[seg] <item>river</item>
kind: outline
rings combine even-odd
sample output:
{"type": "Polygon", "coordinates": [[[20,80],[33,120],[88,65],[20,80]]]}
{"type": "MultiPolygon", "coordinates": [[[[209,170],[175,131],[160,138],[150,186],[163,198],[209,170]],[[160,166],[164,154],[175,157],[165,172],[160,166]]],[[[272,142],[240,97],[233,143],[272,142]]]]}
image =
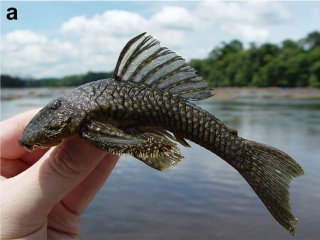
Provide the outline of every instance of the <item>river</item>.
{"type": "MultiPolygon", "coordinates": [[[[81,221],[81,239],[261,239],[292,239],[291,235],[275,221],[246,182],[236,171],[214,154],[195,144],[191,143],[191,148],[180,147],[185,159],[175,167],[165,172],[159,172],[130,157],[122,157],[115,168],[110,178],[97,195],[85,212],[81,221]]],[[[198,105],[214,114],[229,126],[238,130],[240,136],[268,144],[283,150],[299,162],[305,170],[305,176],[295,179],[291,185],[291,193],[292,211],[299,219],[295,239],[320,239],[319,227],[320,219],[320,100],[278,99],[242,97],[237,99],[212,100],[203,102],[198,105]]],[[[6,119],[20,112],[37,107],[42,106],[61,91],[44,89],[26,94],[22,98],[15,95],[17,90],[6,90],[1,90],[2,97],[1,106],[1,119],[6,119]]]]}

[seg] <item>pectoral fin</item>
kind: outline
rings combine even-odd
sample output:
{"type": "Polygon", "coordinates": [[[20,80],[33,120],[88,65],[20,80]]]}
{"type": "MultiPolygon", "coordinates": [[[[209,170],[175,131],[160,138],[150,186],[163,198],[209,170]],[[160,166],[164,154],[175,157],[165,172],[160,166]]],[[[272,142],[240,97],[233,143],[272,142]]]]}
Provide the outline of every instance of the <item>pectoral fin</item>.
{"type": "Polygon", "coordinates": [[[183,137],[176,133],[174,135],[176,141],[178,142],[185,147],[191,147],[188,143],[183,137]]]}
{"type": "Polygon", "coordinates": [[[130,130],[133,131],[134,134],[141,133],[152,133],[159,136],[160,137],[164,137],[168,138],[168,139],[179,143],[185,147],[190,147],[190,146],[186,140],[180,135],[177,133],[172,133],[166,130],[157,128],[142,128],[138,129],[130,130]]]}
{"type": "Polygon", "coordinates": [[[147,132],[137,135],[141,138],[146,140],[143,145],[139,148],[139,152],[132,155],[142,161],[146,164],[160,171],[165,170],[179,163],[183,158],[176,144],[167,138],[161,135],[152,132],[147,132]]]}
{"type": "Polygon", "coordinates": [[[163,170],[175,165],[183,158],[179,151],[176,144],[171,141],[167,138],[159,134],[155,133],[137,131],[133,134],[124,131],[109,123],[105,123],[97,121],[90,121],[80,132],[81,137],[98,148],[116,154],[128,154],[133,156],[142,161],[146,164],[158,170],[163,170]]]}
{"type": "Polygon", "coordinates": [[[142,144],[143,141],[131,135],[127,134],[123,131],[115,126],[109,123],[105,123],[97,121],[90,121],[85,127],[81,129],[80,134],[81,137],[98,148],[103,150],[117,154],[121,154],[126,153],[127,149],[136,147],[138,145],[142,144]]]}

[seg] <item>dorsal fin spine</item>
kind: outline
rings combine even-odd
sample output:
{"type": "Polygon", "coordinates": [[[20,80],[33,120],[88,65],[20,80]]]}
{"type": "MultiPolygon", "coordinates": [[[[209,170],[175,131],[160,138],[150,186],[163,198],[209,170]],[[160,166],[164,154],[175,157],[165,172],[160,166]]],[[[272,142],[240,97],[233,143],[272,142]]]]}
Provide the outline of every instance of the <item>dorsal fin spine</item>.
{"type": "MultiPolygon", "coordinates": [[[[146,67],[146,65],[154,60],[154,58],[163,56],[167,55],[171,53],[170,51],[162,51],[166,49],[165,48],[161,48],[159,49],[147,58],[142,62],[139,65],[136,70],[132,75],[132,79],[134,79],[137,74],[142,70],[145,65],[146,67]]],[[[148,79],[148,78],[152,73],[155,69],[151,69],[148,73],[145,74],[145,77],[143,81],[140,81],[140,83],[145,83],[148,79]]],[[[160,65],[156,67],[158,68],[160,65]]]]}
{"type": "MultiPolygon", "coordinates": [[[[154,56],[156,56],[161,50],[161,48],[157,50],[148,57],[141,62],[136,68],[136,69],[132,75],[131,78],[134,79],[134,77],[139,71],[139,70],[143,68],[143,66],[152,61],[154,56]],[[151,61],[148,61],[149,60],[151,61]]],[[[151,42],[143,48],[139,50],[140,51],[136,53],[136,56],[134,56],[133,60],[137,57],[138,57],[141,52],[145,52],[144,51],[149,49],[158,44],[158,42],[154,41],[151,42]]],[[[131,64],[134,62],[132,61],[130,64],[131,64]]]]}
{"type": "Polygon", "coordinates": [[[165,91],[172,88],[179,86],[182,86],[190,83],[200,81],[198,80],[202,78],[201,77],[197,77],[191,76],[193,77],[190,77],[186,79],[185,80],[183,83],[176,82],[171,84],[164,88],[162,89],[165,91]]]}
{"type": "Polygon", "coordinates": [[[181,92],[178,94],[182,93],[180,94],[182,95],[190,93],[193,93],[201,90],[202,89],[207,89],[205,88],[198,88],[196,89],[191,89],[181,92]]]}
{"type": "MultiPolygon", "coordinates": [[[[183,59],[179,56],[174,56],[174,57],[161,64],[155,68],[150,71],[146,76],[142,83],[148,82],[146,81],[160,69],[166,66],[167,65],[171,64],[171,63],[176,61],[177,60],[181,60],[183,59]]],[[[156,85],[152,83],[151,87],[156,85]]]]}
{"type": "MultiPolygon", "coordinates": [[[[176,68],[170,72],[163,76],[164,77],[160,79],[151,86],[157,86],[164,81],[167,80],[167,79],[175,74],[177,74],[179,71],[180,70],[187,65],[186,64],[182,65],[176,68]]],[[[175,59],[178,60],[182,60],[180,59],[175,59]]],[[[173,60],[171,63],[174,62],[173,60]]]]}
{"type": "MultiPolygon", "coordinates": [[[[187,66],[185,62],[183,65],[179,66],[166,74],[167,75],[162,76],[164,77],[160,79],[159,80],[156,84],[153,85],[156,86],[157,86],[165,81],[172,76],[180,72],[180,70],[187,66]]],[[[174,61],[170,62],[169,64],[170,64],[175,61],[184,60],[181,58],[175,58],[174,61]]]]}
{"type": "MultiPolygon", "coordinates": [[[[197,89],[188,91],[186,91],[182,93],[178,92],[180,93],[178,95],[184,97],[185,97],[185,95],[192,93],[198,93],[196,92],[203,93],[204,88],[201,89],[197,89]]],[[[206,97],[200,98],[200,100],[203,99],[207,98],[209,96],[205,95],[204,96],[206,97]]],[[[195,99],[191,97],[187,97],[189,98],[193,100],[195,99]]],[[[173,95],[177,95],[176,93],[173,93],[173,95]]],[[[212,94],[211,95],[212,97],[212,94]]]]}
{"type": "Polygon", "coordinates": [[[117,73],[118,73],[119,68],[124,56],[125,56],[125,55],[127,51],[132,45],[133,44],[137,41],[143,36],[147,33],[145,32],[142,33],[135,37],[130,40],[122,50],[120,53],[117,64],[116,66],[113,74],[114,74],[113,78],[116,79],[120,79],[119,76],[114,75],[117,73]]]}
{"type": "MultiPolygon", "coordinates": [[[[142,51],[139,51],[142,46],[149,40],[151,39],[151,36],[147,36],[136,48],[130,57],[126,62],[124,66],[121,71],[120,76],[120,78],[122,78],[124,74],[135,58],[139,56],[139,53],[142,51]]],[[[129,48],[131,47],[130,45],[129,48]]]]}
{"type": "MultiPolygon", "coordinates": [[[[161,48],[155,51],[155,52],[145,59],[138,65],[136,69],[132,74],[132,79],[134,79],[139,72],[140,72],[142,68],[153,60],[155,56],[157,56],[159,52],[161,52],[162,49],[161,48]]],[[[146,77],[148,75],[147,73],[146,77]]]]}
{"type": "Polygon", "coordinates": [[[151,36],[147,36],[143,33],[132,39],[127,43],[121,52],[113,75],[113,78],[120,81],[129,81],[137,84],[141,84],[152,88],[162,92],[164,94],[167,92],[185,98],[196,100],[204,99],[213,95],[208,88],[208,83],[200,77],[198,77],[194,69],[187,65],[185,60],[174,52],[160,45],[159,41],[155,39],[151,36]]]}

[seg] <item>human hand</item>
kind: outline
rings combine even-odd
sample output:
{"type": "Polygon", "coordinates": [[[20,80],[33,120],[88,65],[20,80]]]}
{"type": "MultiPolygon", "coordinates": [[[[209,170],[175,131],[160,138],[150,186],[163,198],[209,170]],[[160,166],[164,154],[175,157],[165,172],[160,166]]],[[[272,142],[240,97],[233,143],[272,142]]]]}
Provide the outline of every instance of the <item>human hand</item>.
{"type": "Polygon", "coordinates": [[[0,142],[1,152],[1,214],[0,218],[1,224],[0,239],[14,239],[19,238],[28,239],[76,239],[79,235],[79,221],[82,213],[109,176],[119,156],[104,152],[76,137],[66,139],[59,145],[50,149],[38,149],[30,153],[21,148],[18,144],[18,140],[27,124],[38,110],[34,110],[23,113],[5,121],[1,122],[0,142]]]}

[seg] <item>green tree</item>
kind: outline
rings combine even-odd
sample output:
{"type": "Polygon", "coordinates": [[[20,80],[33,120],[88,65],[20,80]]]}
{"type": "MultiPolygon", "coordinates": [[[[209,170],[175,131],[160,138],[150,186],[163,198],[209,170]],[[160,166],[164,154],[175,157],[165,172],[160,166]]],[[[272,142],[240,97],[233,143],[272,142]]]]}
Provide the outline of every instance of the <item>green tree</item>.
{"type": "Polygon", "coordinates": [[[19,78],[17,77],[12,77],[8,75],[1,75],[1,88],[5,87],[10,88],[20,88],[25,86],[25,82],[19,78]]]}
{"type": "MultiPolygon", "coordinates": [[[[271,43],[265,43],[259,46],[254,43],[250,43],[247,49],[243,45],[239,40],[233,40],[229,42],[224,42],[214,48],[205,59],[194,59],[190,61],[190,65],[195,68],[198,74],[208,81],[209,87],[230,86],[250,86],[267,87],[271,86],[286,87],[292,87],[305,86],[320,87],[320,33],[315,31],[310,33],[305,37],[297,41],[287,39],[278,45],[271,43]]],[[[71,75],[60,78],[30,79],[23,79],[6,75],[1,75],[1,87],[25,87],[76,86],[112,76],[112,72],[89,72],[82,75],[71,75]]]]}
{"type": "Polygon", "coordinates": [[[317,83],[320,78],[320,68],[318,62],[320,62],[320,32],[314,32],[309,34],[303,39],[298,41],[294,41],[290,39],[286,39],[279,45],[269,43],[265,43],[258,47],[255,43],[250,43],[248,49],[244,49],[242,43],[236,39],[228,43],[223,42],[220,46],[215,47],[209,54],[207,59],[192,61],[189,63],[196,68],[199,74],[203,76],[208,81],[210,86],[255,86],[264,87],[273,86],[286,87],[309,86],[318,86],[317,83]]]}

